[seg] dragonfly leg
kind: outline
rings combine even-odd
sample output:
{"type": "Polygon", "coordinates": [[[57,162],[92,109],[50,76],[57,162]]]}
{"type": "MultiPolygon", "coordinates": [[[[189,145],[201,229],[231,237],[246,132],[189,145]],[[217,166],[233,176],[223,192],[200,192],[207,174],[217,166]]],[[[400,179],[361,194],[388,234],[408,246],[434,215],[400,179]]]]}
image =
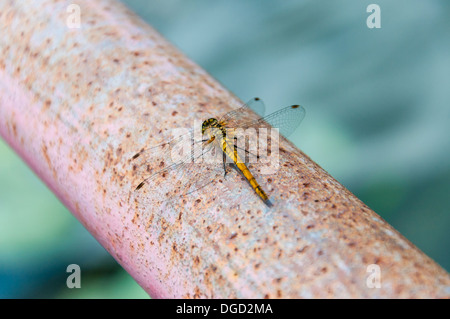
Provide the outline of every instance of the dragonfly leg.
{"type": "Polygon", "coordinates": [[[226,163],[226,155],[224,151],[223,154],[223,163],[224,175],[224,179],[225,179],[227,174],[226,163]]]}
{"type": "MultiPolygon", "coordinates": [[[[236,153],[238,149],[244,151],[248,156],[249,158],[251,154],[253,156],[257,159],[259,159],[259,155],[254,154],[246,149],[246,148],[239,147],[237,144],[237,138],[235,135],[234,140],[234,150],[236,153]]],[[[245,163],[247,163],[250,161],[247,161],[247,156],[246,156],[244,160],[245,163]]]]}
{"type": "MultiPolygon", "coordinates": [[[[259,155],[257,155],[251,152],[244,148],[239,147],[235,145],[235,148],[243,151],[247,154],[245,155],[253,156],[257,159],[259,159],[259,155]]],[[[248,163],[248,161],[245,161],[245,163],[248,163]]]]}

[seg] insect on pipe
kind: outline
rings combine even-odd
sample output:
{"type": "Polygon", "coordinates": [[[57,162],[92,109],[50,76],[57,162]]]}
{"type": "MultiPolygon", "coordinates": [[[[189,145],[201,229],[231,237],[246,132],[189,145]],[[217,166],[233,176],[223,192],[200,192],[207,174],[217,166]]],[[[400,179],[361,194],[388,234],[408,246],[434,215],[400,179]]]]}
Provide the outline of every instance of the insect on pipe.
{"type": "Polygon", "coordinates": [[[249,110],[240,115],[239,125],[234,126],[232,112],[243,104],[230,92],[117,0],[77,1],[81,9],[81,29],[67,28],[65,16],[69,2],[38,1],[0,1],[0,134],[88,230],[152,297],[231,298],[367,297],[372,298],[448,297],[449,275],[306,155],[283,137],[283,125],[275,125],[267,115],[253,133],[246,129],[248,143],[239,138],[239,129],[262,118],[249,110]],[[192,127],[196,128],[188,138],[163,159],[170,162],[151,162],[146,151],[131,160],[138,150],[151,148],[186,135],[192,127]],[[274,205],[268,207],[233,161],[235,151],[274,205]],[[190,169],[177,169],[160,173],[133,194],[138,185],[153,174],[171,165],[170,161],[190,169]],[[380,269],[380,289],[367,285],[368,269],[380,269]],[[210,127],[202,134],[202,123],[213,117],[220,123],[223,114],[228,114],[227,124],[210,127]],[[189,152],[191,159],[218,161],[192,166],[183,161],[189,152]],[[180,181],[187,181],[185,174],[194,175],[189,191],[180,181]],[[224,137],[219,135],[223,126],[236,129],[224,137]],[[264,141],[277,144],[262,155],[264,141]],[[269,124],[280,128],[278,139],[270,138],[274,131],[269,124]],[[264,161],[274,156],[269,150],[279,153],[278,161],[264,161]],[[189,128],[182,134],[171,135],[176,128],[189,128]],[[229,141],[234,132],[238,137],[236,143],[229,141]],[[207,157],[199,155],[213,147],[207,157]],[[220,141],[227,140],[225,153],[220,141]]]}

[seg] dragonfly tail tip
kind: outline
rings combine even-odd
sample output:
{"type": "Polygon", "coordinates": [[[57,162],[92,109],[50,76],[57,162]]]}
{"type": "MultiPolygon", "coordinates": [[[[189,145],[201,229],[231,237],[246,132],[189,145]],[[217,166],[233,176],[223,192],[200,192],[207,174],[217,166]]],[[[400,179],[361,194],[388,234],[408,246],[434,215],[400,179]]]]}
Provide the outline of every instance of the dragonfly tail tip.
{"type": "Polygon", "coordinates": [[[273,207],[273,203],[268,199],[267,198],[264,202],[269,208],[272,207],[273,207]]]}

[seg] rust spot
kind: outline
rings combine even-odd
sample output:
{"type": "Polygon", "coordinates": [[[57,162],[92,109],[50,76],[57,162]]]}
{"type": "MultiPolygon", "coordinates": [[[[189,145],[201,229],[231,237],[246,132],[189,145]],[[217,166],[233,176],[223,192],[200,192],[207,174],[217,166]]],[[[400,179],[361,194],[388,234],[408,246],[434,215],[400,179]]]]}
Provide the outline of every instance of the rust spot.
{"type": "Polygon", "coordinates": [[[307,245],[302,248],[297,250],[297,253],[303,253],[310,247],[307,245]]]}
{"type": "Polygon", "coordinates": [[[44,111],[48,110],[50,108],[51,104],[51,100],[49,99],[48,98],[45,102],[44,107],[44,111]]]}
{"type": "Polygon", "coordinates": [[[15,122],[12,123],[13,134],[16,138],[17,136],[17,127],[15,122]]]}
{"type": "Polygon", "coordinates": [[[201,296],[201,292],[199,287],[197,286],[194,291],[194,295],[193,298],[195,299],[199,299],[201,296]]]}
{"type": "Polygon", "coordinates": [[[55,170],[52,166],[52,164],[50,158],[48,154],[48,149],[46,145],[44,143],[41,149],[45,160],[47,164],[51,170],[55,179],[57,178],[57,175],[55,170]]]}
{"type": "Polygon", "coordinates": [[[174,116],[178,114],[178,112],[177,111],[173,111],[172,114],[172,116],[174,116]]]}
{"type": "Polygon", "coordinates": [[[277,256],[277,257],[279,260],[282,256],[283,252],[280,248],[277,256]]]}
{"type": "Polygon", "coordinates": [[[167,221],[163,218],[161,218],[161,227],[163,231],[166,231],[169,225],[168,225],[167,221]]]}

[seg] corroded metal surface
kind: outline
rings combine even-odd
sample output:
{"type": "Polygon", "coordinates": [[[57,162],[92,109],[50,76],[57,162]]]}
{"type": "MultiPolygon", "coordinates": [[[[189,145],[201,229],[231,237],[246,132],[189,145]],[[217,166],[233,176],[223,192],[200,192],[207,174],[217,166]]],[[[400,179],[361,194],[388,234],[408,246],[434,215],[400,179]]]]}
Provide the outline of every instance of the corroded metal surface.
{"type": "Polygon", "coordinates": [[[141,178],[133,169],[130,159],[139,149],[162,142],[171,128],[192,126],[194,119],[201,120],[215,114],[222,114],[241,102],[122,5],[113,1],[80,1],[81,28],[70,29],[67,23],[69,1],[3,1],[0,5],[0,133],[55,193],[82,223],[151,296],[158,297],[253,297],[257,298],[338,297],[449,297],[450,276],[305,155],[288,142],[282,141],[280,170],[273,176],[259,176],[274,203],[273,209],[266,208],[238,176],[232,175],[223,183],[191,195],[189,200],[170,210],[162,209],[162,199],[149,192],[147,205],[128,202],[129,192],[141,178]],[[370,288],[371,264],[379,265],[381,288],[370,288]]]}

